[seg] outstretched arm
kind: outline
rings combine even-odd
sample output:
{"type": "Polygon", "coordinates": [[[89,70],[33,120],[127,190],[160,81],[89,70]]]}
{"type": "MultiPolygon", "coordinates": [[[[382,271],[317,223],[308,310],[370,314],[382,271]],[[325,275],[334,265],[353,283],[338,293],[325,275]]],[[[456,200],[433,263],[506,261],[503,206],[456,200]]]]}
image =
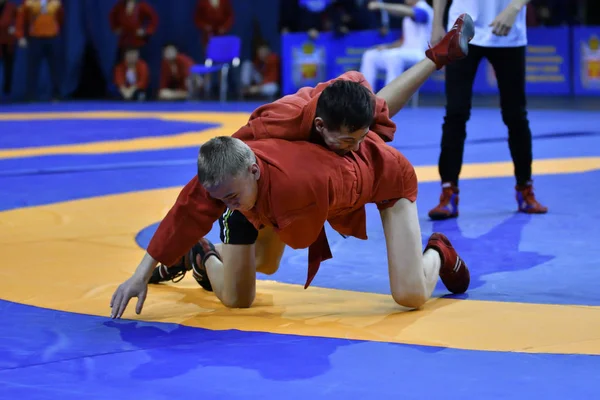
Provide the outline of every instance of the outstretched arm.
{"type": "Polygon", "coordinates": [[[225,209],[224,204],[210,197],[195,177],[181,191],[176,202],[159,226],[152,238],[145,255],[132,276],[117,288],[111,300],[110,306],[112,310],[111,318],[120,318],[127,307],[132,297],[138,297],[136,312],[141,313],[147,292],[147,285],[154,269],[159,262],[169,266],[173,265],[203,237],[210,231],[214,222],[218,219],[225,209]]]}
{"type": "Polygon", "coordinates": [[[404,17],[408,17],[415,18],[415,11],[413,7],[408,6],[401,4],[393,4],[378,2],[370,2],[368,6],[370,10],[379,10],[386,11],[390,14],[396,16],[404,17]]]}

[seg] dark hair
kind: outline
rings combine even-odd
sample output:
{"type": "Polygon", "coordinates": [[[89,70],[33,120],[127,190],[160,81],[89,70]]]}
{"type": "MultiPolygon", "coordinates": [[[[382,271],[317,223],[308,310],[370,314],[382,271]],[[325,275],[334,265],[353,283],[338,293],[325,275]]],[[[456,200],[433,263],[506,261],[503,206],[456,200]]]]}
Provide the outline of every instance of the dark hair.
{"type": "Polygon", "coordinates": [[[338,130],[343,127],[347,128],[350,132],[363,128],[371,126],[374,118],[375,104],[374,94],[367,88],[357,82],[345,80],[337,80],[323,90],[318,100],[316,110],[316,117],[322,118],[327,129],[334,130],[338,130]]]}

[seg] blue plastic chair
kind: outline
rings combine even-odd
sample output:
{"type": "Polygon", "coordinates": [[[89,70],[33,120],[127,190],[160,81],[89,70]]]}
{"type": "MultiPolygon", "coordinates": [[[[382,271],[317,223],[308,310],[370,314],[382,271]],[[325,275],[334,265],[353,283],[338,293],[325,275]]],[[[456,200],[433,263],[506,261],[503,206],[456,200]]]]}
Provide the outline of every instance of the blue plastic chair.
{"type": "MultiPolygon", "coordinates": [[[[210,39],[206,51],[206,57],[204,65],[199,64],[191,67],[190,73],[196,75],[205,75],[210,73],[219,71],[221,72],[220,93],[220,101],[226,101],[228,90],[228,75],[230,67],[236,67],[240,65],[241,40],[238,36],[229,35],[227,36],[215,36],[210,39]]],[[[205,84],[205,96],[208,92],[208,88],[205,84]]]]}

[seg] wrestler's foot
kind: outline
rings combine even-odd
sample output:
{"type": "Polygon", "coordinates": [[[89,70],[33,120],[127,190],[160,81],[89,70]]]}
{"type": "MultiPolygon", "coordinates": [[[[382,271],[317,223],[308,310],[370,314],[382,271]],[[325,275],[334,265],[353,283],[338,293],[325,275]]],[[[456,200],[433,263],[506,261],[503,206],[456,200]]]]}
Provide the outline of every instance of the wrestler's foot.
{"type": "Polygon", "coordinates": [[[527,185],[518,185],[515,187],[516,193],[516,198],[518,205],[518,212],[530,214],[544,214],[548,212],[548,208],[540,204],[536,199],[535,195],[533,191],[533,187],[530,181],[527,185]]]}
{"type": "Polygon", "coordinates": [[[448,290],[454,294],[461,294],[467,291],[470,283],[470,273],[468,268],[464,261],[459,256],[447,237],[440,233],[433,233],[430,237],[425,250],[431,249],[436,250],[439,254],[441,259],[440,278],[448,290]]]}
{"type": "Polygon", "coordinates": [[[182,280],[186,274],[186,272],[192,269],[192,268],[188,254],[176,264],[170,267],[163,264],[161,264],[155,268],[149,281],[150,284],[157,284],[161,282],[172,281],[176,283],[182,280]]]}
{"type": "Polygon", "coordinates": [[[444,183],[442,186],[442,193],[440,196],[440,201],[437,206],[429,211],[429,217],[433,220],[443,220],[458,217],[459,213],[458,207],[459,201],[459,188],[449,183],[444,183]]]}
{"type": "Polygon", "coordinates": [[[473,19],[467,14],[461,14],[456,21],[452,28],[444,37],[440,42],[426,51],[426,56],[436,64],[437,70],[441,69],[448,64],[466,57],[468,54],[468,45],[474,36],[475,32],[473,19]]]}
{"type": "Polygon", "coordinates": [[[206,291],[213,291],[206,269],[205,264],[209,257],[214,256],[221,261],[223,261],[212,243],[208,239],[204,238],[199,241],[199,242],[195,247],[194,245],[192,263],[193,275],[196,280],[206,291]]]}

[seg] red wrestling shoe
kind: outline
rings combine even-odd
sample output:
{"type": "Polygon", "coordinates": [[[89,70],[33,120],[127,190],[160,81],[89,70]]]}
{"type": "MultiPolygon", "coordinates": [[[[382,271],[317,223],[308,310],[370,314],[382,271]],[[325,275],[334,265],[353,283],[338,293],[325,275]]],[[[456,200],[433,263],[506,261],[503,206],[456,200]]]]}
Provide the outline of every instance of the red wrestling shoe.
{"type": "Polygon", "coordinates": [[[540,204],[537,200],[534,194],[532,184],[528,183],[527,185],[518,185],[515,187],[516,193],[516,198],[518,205],[518,211],[523,213],[532,214],[544,214],[548,212],[548,208],[540,204]]]}
{"type": "Polygon", "coordinates": [[[468,55],[468,45],[474,36],[474,23],[471,17],[466,13],[460,15],[451,29],[440,42],[426,51],[426,56],[436,64],[437,70],[441,69],[446,65],[454,61],[464,58],[468,55]]]}
{"type": "Polygon", "coordinates": [[[470,283],[470,273],[464,261],[460,258],[447,237],[440,233],[433,233],[430,237],[425,250],[432,249],[437,251],[440,255],[441,260],[440,277],[447,289],[454,294],[461,294],[467,291],[470,283]]]}
{"type": "Polygon", "coordinates": [[[443,220],[451,218],[457,218],[459,215],[458,203],[459,205],[459,191],[458,187],[454,186],[450,183],[444,183],[442,186],[442,192],[440,196],[440,200],[438,205],[429,211],[428,216],[433,220],[443,220]]]}

